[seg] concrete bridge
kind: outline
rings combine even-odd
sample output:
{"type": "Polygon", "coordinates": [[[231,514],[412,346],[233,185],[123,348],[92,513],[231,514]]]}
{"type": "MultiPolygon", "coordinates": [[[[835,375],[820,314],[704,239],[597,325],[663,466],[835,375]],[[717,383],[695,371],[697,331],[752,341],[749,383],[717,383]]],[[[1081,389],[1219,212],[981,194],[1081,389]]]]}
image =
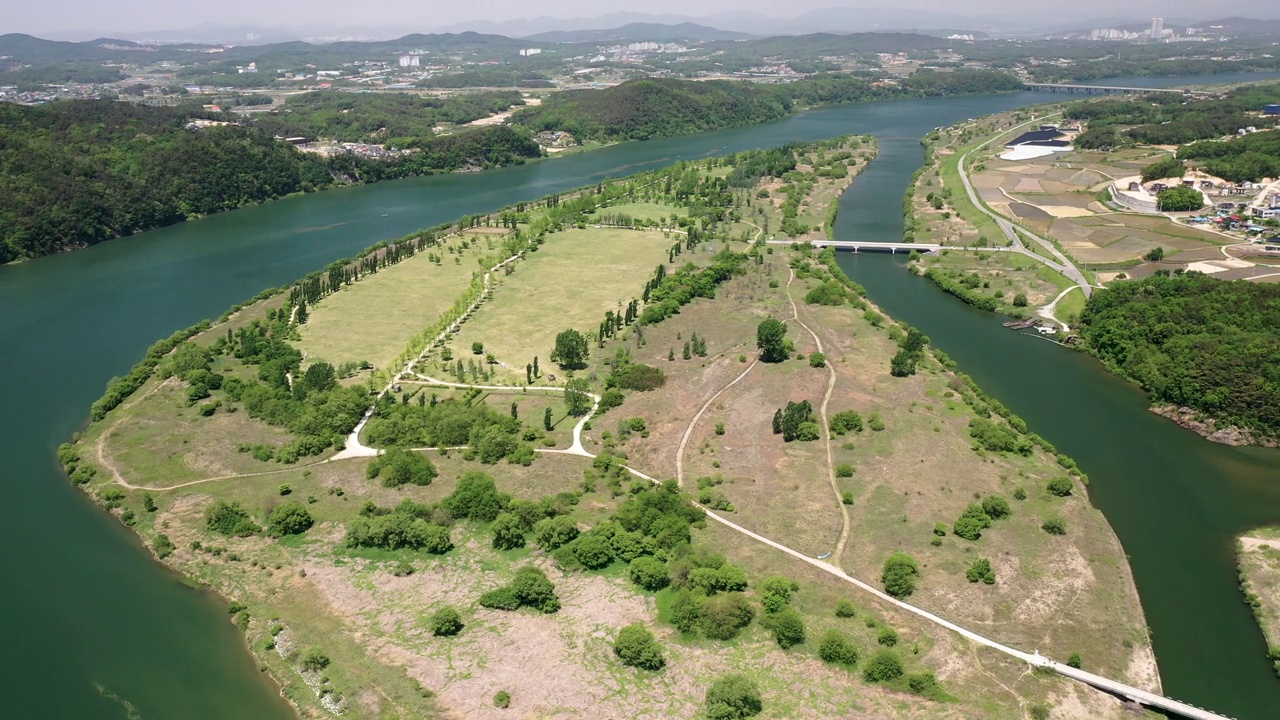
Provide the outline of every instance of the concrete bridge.
{"type": "Polygon", "coordinates": [[[1131,87],[1082,85],[1076,84],[1025,83],[1026,89],[1034,91],[1074,94],[1103,95],[1136,94],[1162,93],[1191,94],[1183,89],[1141,88],[1131,87]]]}
{"type": "MultiPolygon", "coordinates": [[[[941,245],[925,243],[844,241],[838,240],[811,240],[806,242],[816,248],[832,247],[839,250],[885,252],[895,253],[900,251],[909,253],[913,251],[921,253],[935,253],[941,249],[941,245]]],[[[782,240],[767,240],[767,244],[780,245],[786,245],[799,244],[800,241],[782,240]]]]}
{"type": "Polygon", "coordinates": [[[1193,720],[1232,720],[1228,717],[1195,706],[1137,688],[1088,672],[1052,661],[1044,660],[1041,664],[1054,670],[1060,674],[1090,685],[1100,690],[1129,700],[1147,707],[1154,708],[1193,720]]]}

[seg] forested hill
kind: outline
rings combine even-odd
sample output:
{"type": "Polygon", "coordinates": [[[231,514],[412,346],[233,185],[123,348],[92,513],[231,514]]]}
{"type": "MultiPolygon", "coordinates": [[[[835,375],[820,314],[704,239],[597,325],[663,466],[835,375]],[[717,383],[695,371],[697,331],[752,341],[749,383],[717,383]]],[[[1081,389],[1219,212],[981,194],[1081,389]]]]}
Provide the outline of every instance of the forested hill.
{"type": "Polygon", "coordinates": [[[1280,438],[1280,285],[1218,280],[1197,273],[1122,282],[1092,296],[1081,316],[1081,330],[1090,350],[1114,371],[1139,383],[1157,404],[1184,405],[1219,420],[1219,426],[1231,424],[1250,429],[1263,438],[1280,438]]]}
{"type": "Polygon", "coordinates": [[[817,105],[902,97],[1010,91],[1022,89],[1022,83],[1008,74],[987,71],[959,70],[952,72],[922,71],[895,85],[842,74],[821,75],[787,84],[771,85],[742,81],[692,81],[672,79],[636,79],[605,90],[570,91],[551,95],[541,106],[523,109],[513,117],[513,122],[536,131],[555,130],[570,132],[581,140],[618,141],[646,139],[754,124],[779,119],[796,110],[817,105]]]}
{"type": "Polygon", "coordinates": [[[296,192],[310,191],[341,182],[368,182],[411,175],[517,163],[541,154],[540,148],[522,132],[506,127],[490,127],[415,143],[422,151],[387,163],[342,155],[329,160],[301,152],[261,130],[234,125],[185,130],[191,117],[224,118],[188,108],[156,108],[109,101],[65,101],[31,107],[0,103],[0,263],[45,255],[296,192]]]}

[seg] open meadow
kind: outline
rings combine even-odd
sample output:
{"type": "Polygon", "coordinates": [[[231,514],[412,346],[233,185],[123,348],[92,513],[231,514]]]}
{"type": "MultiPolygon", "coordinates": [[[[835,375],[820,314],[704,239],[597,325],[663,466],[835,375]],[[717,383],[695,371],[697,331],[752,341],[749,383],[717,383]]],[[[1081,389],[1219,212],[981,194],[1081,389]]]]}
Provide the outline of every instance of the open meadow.
{"type": "Polygon", "coordinates": [[[589,334],[593,341],[606,312],[620,312],[632,299],[637,299],[656,267],[667,263],[669,250],[679,239],[661,231],[614,228],[571,229],[549,234],[544,244],[515,266],[513,273],[497,277],[493,296],[454,338],[450,346],[455,357],[470,355],[472,344],[478,342],[506,369],[505,381],[518,384],[525,380],[525,367],[538,355],[541,367],[555,370],[549,358],[558,332],[571,328],[589,334]]]}
{"type": "Polygon", "coordinates": [[[300,339],[296,344],[309,361],[326,361],[332,364],[367,361],[380,370],[386,368],[404,347],[407,338],[416,330],[431,325],[469,285],[474,274],[483,270],[476,261],[492,253],[488,236],[469,234],[448,239],[439,247],[415,255],[328,295],[309,309],[309,319],[298,328],[300,339]]]}

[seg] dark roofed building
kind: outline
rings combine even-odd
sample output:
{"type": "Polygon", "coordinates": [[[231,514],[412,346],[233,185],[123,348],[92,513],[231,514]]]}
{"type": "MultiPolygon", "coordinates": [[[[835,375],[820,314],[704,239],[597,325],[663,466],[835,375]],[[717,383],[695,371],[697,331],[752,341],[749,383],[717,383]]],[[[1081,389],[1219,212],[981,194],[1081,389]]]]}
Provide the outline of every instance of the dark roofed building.
{"type": "Polygon", "coordinates": [[[1015,147],[1020,145],[1033,144],[1042,144],[1047,141],[1055,140],[1062,137],[1062,133],[1055,128],[1042,129],[1026,132],[1007,143],[1006,147],[1015,147]]]}

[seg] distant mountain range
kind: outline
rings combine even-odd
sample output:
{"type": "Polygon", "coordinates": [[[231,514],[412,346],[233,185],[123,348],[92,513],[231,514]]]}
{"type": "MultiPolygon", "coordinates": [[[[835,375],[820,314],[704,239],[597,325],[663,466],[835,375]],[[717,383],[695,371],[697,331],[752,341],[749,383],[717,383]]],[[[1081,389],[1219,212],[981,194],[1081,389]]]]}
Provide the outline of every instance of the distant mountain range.
{"type": "Polygon", "coordinates": [[[657,42],[702,41],[719,41],[749,39],[754,36],[747,33],[723,30],[691,22],[684,22],[676,24],[648,23],[629,23],[612,29],[560,30],[537,33],[522,38],[531,43],[572,43],[624,41],[628,42],[647,41],[657,42]]]}

